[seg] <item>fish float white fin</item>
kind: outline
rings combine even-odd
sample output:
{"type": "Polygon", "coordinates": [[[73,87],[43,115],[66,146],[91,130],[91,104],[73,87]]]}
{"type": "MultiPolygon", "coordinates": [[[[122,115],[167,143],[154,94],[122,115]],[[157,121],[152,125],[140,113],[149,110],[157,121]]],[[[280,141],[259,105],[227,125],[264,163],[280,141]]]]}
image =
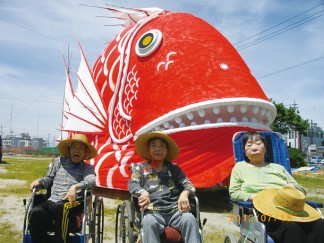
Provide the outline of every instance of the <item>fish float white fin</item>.
{"type": "Polygon", "coordinates": [[[74,95],[74,92],[72,84],[71,79],[69,68],[69,67],[64,56],[64,54],[62,54],[66,70],[66,81],[65,85],[63,101],[62,116],[62,123],[60,129],[61,131],[58,139],[57,140],[57,141],[61,141],[67,139],[68,137],[68,132],[66,132],[62,130],[66,125],[68,118],[68,113],[70,110],[70,104],[72,103],[74,95]]]}
{"type": "Polygon", "coordinates": [[[74,94],[68,113],[68,119],[62,130],[71,132],[96,133],[103,133],[107,132],[107,114],[106,109],[96,86],[95,85],[92,75],[92,73],[87,62],[81,46],[80,45],[81,59],[79,67],[77,72],[78,82],[77,88],[74,94]]]}
{"type": "MultiPolygon", "coordinates": [[[[127,27],[131,25],[135,24],[139,21],[148,17],[159,13],[165,11],[165,10],[158,8],[154,7],[150,8],[130,8],[119,6],[108,4],[104,5],[108,7],[103,7],[84,4],[80,4],[80,5],[90,7],[99,8],[107,10],[111,12],[114,16],[113,18],[123,21],[120,25],[124,27],[127,27]]],[[[112,24],[113,27],[117,24],[112,24]]],[[[99,17],[103,17],[105,16],[101,16],[99,17]]]]}

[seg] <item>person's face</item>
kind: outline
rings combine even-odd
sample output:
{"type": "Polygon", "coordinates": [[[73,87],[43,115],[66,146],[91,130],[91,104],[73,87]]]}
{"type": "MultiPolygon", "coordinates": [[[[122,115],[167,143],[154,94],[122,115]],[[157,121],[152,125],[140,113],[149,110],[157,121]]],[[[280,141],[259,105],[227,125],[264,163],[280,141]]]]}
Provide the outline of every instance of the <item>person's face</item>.
{"type": "Polygon", "coordinates": [[[244,147],[246,156],[250,161],[250,163],[253,163],[264,162],[264,156],[266,151],[265,146],[261,139],[257,137],[252,137],[248,139],[244,147]]]}
{"type": "Polygon", "coordinates": [[[167,144],[162,140],[158,138],[155,138],[151,140],[149,146],[149,150],[151,157],[156,161],[160,161],[158,162],[164,161],[167,155],[168,151],[167,144]]]}
{"type": "Polygon", "coordinates": [[[80,142],[77,141],[72,143],[70,149],[70,153],[71,161],[74,163],[80,163],[84,158],[86,152],[86,148],[84,144],[80,142]]]}

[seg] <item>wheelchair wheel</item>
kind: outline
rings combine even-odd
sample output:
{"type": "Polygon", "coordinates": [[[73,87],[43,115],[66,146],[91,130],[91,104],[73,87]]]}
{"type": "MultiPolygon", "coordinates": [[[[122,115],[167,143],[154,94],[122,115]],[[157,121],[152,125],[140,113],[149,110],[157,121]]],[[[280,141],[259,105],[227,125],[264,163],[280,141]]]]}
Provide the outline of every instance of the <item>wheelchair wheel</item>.
{"type": "Polygon", "coordinates": [[[230,233],[227,235],[226,236],[224,240],[224,243],[238,243],[238,240],[230,233]]]}
{"type": "Polygon", "coordinates": [[[103,241],[104,222],[104,208],[103,199],[98,197],[99,196],[95,196],[93,210],[93,216],[95,227],[94,226],[95,232],[95,237],[92,238],[92,243],[102,243],[103,241]]]}
{"type": "Polygon", "coordinates": [[[132,214],[133,210],[130,202],[126,200],[123,204],[118,205],[117,212],[116,211],[115,232],[115,239],[116,243],[133,243],[134,241],[134,234],[132,214]]]}

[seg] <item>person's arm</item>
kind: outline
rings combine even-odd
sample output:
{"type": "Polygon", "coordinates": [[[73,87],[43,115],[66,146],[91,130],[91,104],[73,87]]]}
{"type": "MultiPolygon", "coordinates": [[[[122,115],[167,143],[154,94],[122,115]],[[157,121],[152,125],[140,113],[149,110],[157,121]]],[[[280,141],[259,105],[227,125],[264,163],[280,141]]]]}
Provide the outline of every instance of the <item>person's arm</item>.
{"type": "MultiPolygon", "coordinates": [[[[230,198],[234,201],[252,201],[254,196],[254,194],[253,193],[249,193],[242,190],[242,181],[243,183],[242,173],[238,164],[236,164],[233,168],[231,174],[230,180],[229,191],[230,198]]],[[[245,162],[241,162],[239,163],[243,163],[245,162]]]]}
{"type": "Polygon", "coordinates": [[[131,194],[136,197],[138,197],[138,204],[141,210],[143,211],[147,209],[150,203],[150,194],[141,186],[145,183],[142,180],[144,179],[143,172],[143,166],[140,164],[138,164],[133,167],[131,178],[128,182],[128,189],[131,194]]]}
{"type": "Polygon", "coordinates": [[[285,168],[283,168],[283,172],[286,177],[287,183],[287,185],[295,188],[299,190],[305,194],[306,196],[306,192],[307,193],[305,188],[296,181],[288,172],[285,168]]]}
{"type": "Polygon", "coordinates": [[[178,165],[173,164],[169,165],[171,166],[172,176],[175,177],[178,184],[177,187],[181,192],[178,198],[178,210],[181,212],[187,212],[191,210],[189,199],[190,194],[191,195],[195,195],[196,194],[196,190],[194,186],[181,169],[178,165]]]}
{"type": "Polygon", "coordinates": [[[85,164],[85,166],[83,176],[83,180],[79,182],[75,185],[74,185],[76,189],[81,190],[89,189],[93,189],[95,185],[96,181],[96,174],[93,165],[85,164]]]}
{"type": "Polygon", "coordinates": [[[76,206],[76,197],[77,193],[79,190],[83,191],[86,189],[91,189],[95,186],[96,176],[94,169],[94,168],[92,165],[84,164],[83,178],[82,181],[81,181],[76,184],[72,185],[69,189],[67,193],[64,197],[63,200],[68,200],[72,207],[76,206]]]}

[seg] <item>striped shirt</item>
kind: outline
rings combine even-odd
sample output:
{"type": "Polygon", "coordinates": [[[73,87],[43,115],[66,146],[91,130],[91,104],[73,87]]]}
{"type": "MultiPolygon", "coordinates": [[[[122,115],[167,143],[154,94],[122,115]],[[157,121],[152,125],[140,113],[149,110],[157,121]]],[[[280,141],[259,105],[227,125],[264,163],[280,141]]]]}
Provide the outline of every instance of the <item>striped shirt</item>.
{"type": "Polygon", "coordinates": [[[39,183],[42,188],[49,188],[52,184],[51,191],[51,195],[49,200],[55,202],[62,200],[65,196],[69,190],[72,185],[76,185],[80,186],[80,193],[86,189],[92,189],[95,185],[96,180],[96,176],[93,165],[87,164],[83,161],[77,164],[72,162],[69,157],[60,157],[56,158],[49,168],[48,175],[41,178],[39,183]]]}

